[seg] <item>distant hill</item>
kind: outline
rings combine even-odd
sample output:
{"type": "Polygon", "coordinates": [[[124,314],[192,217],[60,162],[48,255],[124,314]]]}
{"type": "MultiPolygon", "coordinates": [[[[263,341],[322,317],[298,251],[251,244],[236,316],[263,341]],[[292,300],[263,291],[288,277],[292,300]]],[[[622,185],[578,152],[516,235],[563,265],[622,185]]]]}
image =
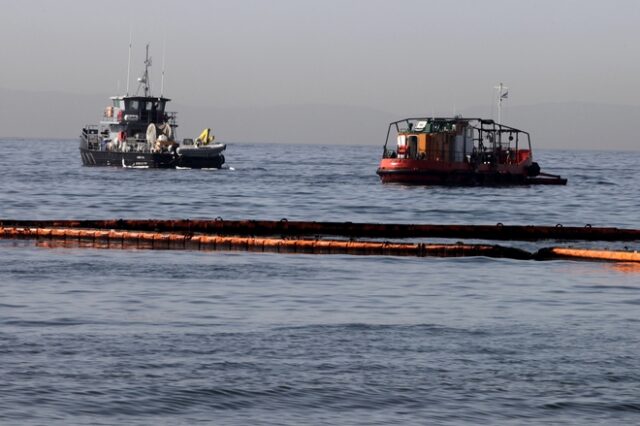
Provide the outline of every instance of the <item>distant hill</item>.
{"type": "MultiPolygon", "coordinates": [[[[179,137],[196,137],[204,127],[211,127],[218,140],[229,142],[266,142],[332,144],[383,144],[388,122],[397,118],[393,114],[363,107],[324,105],[297,105],[262,107],[230,108],[190,106],[171,101],[169,110],[178,112],[179,137]]],[[[0,137],[73,138],[78,136],[83,125],[97,122],[101,117],[104,107],[108,105],[108,95],[81,95],[58,93],[17,91],[0,89],[0,137]]]]}
{"type": "Polygon", "coordinates": [[[388,123],[396,118],[393,114],[363,107],[355,107],[336,105],[297,105],[237,108],[197,107],[175,104],[182,132],[182,137],[196,135],[204,126],[211,126],[217,138],[222,141],[237,142],[260,142],[330,144],[350,144],[383,145],[388,123]]]}
{"type": "MultiPolygon", "coordinates": [[[[179,137],[194,137],[205,127],[211,127],[219,140],[227,142],[260,142],[383,145],[388,123],[404,117],[398,114],[364,107],[336,105],[297,105],[225,108],[212,106],[198,107],[172,102],[171,110],[178,111],[179,137]]],[[[640,150],[640,134],[634,124],[640,122],[640,106],[628,106],[585,103],[550,103],[524,106],[510,106],[505,111],[505,123],[529,131],[535,148],[578,149],[605,149],[640,150]]],[[[49,92],[31,92],[0,89],[0,137],[53,138],[76,138],[84,124],[97,123],[108,100],[108,95],[83,95],[49,92]]],[[[465,116],[491,116],[489,108],[478,107],[461,110],[465,116]]]]}
{"type": "Polygon", "coordinates": [[[52,92],[35,92],[0,89],[0,137],[51,138],[72,138],[78,136],[83,125],[87,123],[95,122],[106,106],[106,98],[93,95],[80,95],[52,92]]]}

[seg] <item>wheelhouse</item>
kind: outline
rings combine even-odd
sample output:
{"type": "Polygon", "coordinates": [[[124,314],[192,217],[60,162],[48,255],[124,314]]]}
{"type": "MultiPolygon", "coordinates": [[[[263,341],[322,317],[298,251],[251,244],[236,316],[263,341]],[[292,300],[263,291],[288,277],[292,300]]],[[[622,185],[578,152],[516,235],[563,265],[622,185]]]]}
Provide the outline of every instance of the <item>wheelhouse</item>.
{"type": "Polygon", "coordinates": [[[419,116],[418,118],[408,118],[390,123],[384,147],[383,158],[391,158],[425,160],[436,162],[455,163],[514,164],[519,163],[531,157],[531,147],[530,136],[528,132],[498,123],[490,119],[451,117],[428,118],[419,116]],[[390,136],[396,135],[395,145],[390,145],[390,136]]]}

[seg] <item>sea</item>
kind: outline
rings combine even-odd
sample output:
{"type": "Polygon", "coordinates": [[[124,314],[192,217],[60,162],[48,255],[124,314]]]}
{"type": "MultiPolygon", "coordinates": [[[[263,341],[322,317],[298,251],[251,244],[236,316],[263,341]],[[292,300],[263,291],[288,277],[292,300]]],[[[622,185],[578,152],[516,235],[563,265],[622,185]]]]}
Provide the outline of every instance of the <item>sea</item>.
{"type": "MultiPolygon", "coordinates": [[[[567,260],[531,261],[479,257],[453,258],[291,254],[245,252],[114,249],[46,245],[27,240],[0,240],[0,425],[439,425],[640,424],[640,269],[635,265],[567,260]]],[[[382,146],[304,145],[229,143],[224,170],[152,170],[82,167],[77,140],[1,139],[0,146],[0,219],[250,219],[442,224],[606,226],[640,229],[640,152],[541,150],[533,152],[543,171],[568,177],[567,186],[482,187],[446,187],[381,184],[375,172],[382,146]]],[[[598,242],[591,247],[640,249],[639,243],[598,242]]],[[[585,243],[542,241],[527,246],[580,245],[585,243]]]]}

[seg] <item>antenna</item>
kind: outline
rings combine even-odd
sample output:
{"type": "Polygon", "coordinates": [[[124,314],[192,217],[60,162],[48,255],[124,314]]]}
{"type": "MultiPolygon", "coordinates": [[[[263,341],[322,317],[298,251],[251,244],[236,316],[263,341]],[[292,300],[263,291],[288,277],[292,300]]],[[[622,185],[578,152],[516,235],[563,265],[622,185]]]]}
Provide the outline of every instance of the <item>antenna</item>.
{"type": "Polygon", "coordinates": [[[456,94],[453,90],[451,94],[452,100],[452,108],[453,116],[454,118],[457,114],[456,99],[456,94]]]}
{"type": "Polygon", "coordinates": [[[161,82],[160,98],[161,97],[163,97],[164,86],[165,68],[165,53],[166,47],[165,38],[163,35],[162,61],[161,82]]]}
{"type": "Polygon", "coordinates": [[[497,89],[497,97],[498,119],[498,124],[502,124],[502,102],[503,100],[508,98],[508,87],[504,86],[502,82],[500,82],[499,85],[494,87],[494,89],[497,89]]]}
{"type": "Polygon", "coordinates": [[[130,71],[131,61],[132,38],[132,28],[130,24],[130,37],[129,41],[128,60],[127,73],[126,92],[126,96],[130,95],[129,94],[130,71]]]}

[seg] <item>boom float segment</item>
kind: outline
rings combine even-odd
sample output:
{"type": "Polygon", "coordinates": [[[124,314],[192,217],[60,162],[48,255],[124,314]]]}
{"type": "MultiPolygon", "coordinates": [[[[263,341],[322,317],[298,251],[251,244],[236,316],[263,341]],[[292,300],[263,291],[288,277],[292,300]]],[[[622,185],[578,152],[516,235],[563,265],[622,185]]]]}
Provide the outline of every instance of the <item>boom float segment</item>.
{"type": "Polygon", "coordinates": [[[539,257],[547,257],[556,259],[563,258],[570,259],[593,260],[624,262],[640,262],[640,253],[637,252],[600,250],[555,247],[539,251],[539,257]]]}
{"type": "Polygon", "coordinates": [[[31,228],[1,227],[0,238],[52,240],[81,243],[85,247],[94,243],[96,247],[123,248],[217,250],[237,250],[287,253],[377,255],[457,257],[474,256],[483,256],[499,258],[530,259],[530,253],[517,249],[495,245],[434,244],[361,241],[292,239],[272,238],[216,236],[210,235],[191,235],[174,233],[140,232],[68,228],[31,228]]]}

